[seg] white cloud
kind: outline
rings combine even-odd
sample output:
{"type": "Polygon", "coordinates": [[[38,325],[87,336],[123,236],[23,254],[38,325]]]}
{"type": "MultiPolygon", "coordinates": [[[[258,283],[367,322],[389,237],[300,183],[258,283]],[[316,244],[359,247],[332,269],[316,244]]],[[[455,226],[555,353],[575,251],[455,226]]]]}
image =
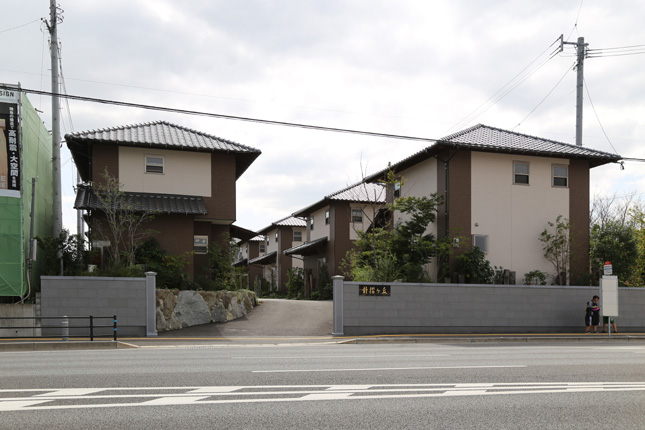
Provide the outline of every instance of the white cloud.
{"type": "MultiPolygon", "coordinates": [[[[59,26],[64,74],[70,94],[242,116],[432,138],[437,138],[458,130],[452,128],[539,56],[546,58],[558,45],[548,46],[562,34],[571,42],[582,36],[592,49],[645,44],[645,30],[641,23],[645,5],[639,2],[592,0],[580,0],[406,1],[391,2],[315,0],[247,0],[241,3],[221,0],[161,1],[143,0],[62,0],[65,21],[59,26]]],[[[261,149],[263,153],[238,181],[238,224],[258,229],[360,179],[361,164],[371,173],[422,149],[423,143],[299,129],[70,101],[75,130],[87,130],[162,119],[261,149]]],[[[621,57],[588,58],[585,63],[585,80],[604,133],[585,93],[584,146],[619,154],[628,157],[645,158],[644,98],[645,54],[621,57]]],[[[479,122],[573,144],[575,133],[575,71],[571,70],[573,49],[567,45],[565,53],[555,57],[514,90],[464,127],[479,122]],[[552,89],[552,93],[532,115],[528,115],[552,89]]],[[[33,89],[49,89],[47,39],[36,22],[14,30],[3,31],[49,15],[47,0],[25,0],[6,4],[0,17],[0,42],[4,46],[0,80],[33,89]]],[[[592,190],[644,190],[645,174],[642,163],[628,162],[624,171],[613,165],[592,170],[592,190]]],[[[39,98],[45,124],[50,124],[50,99],[39,98]]],[[[71,192],[73,174],[64,172],[65,196],[71,192]]]]}

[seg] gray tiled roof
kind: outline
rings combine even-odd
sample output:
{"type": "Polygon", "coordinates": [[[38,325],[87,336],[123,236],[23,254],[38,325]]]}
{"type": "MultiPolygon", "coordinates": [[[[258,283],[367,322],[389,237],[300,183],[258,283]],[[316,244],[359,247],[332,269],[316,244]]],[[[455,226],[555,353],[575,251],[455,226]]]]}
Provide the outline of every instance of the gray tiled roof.
{"type": "Polygon", "coordinates": [[[367,183],[361,182],[350,186],[326,196],[321,200],[294,213],[295,216],[305,216],[312,211],[316,210],[328,203],[329,200],[334,200],[361,203],[369,203],[384,204],[386,200],[386,187],[379,183],[367,183]]]}
{"type": "MultiPolygon", "coordinates": [[[[137,211],[145,211],[169,214],[206,215],[207,211],[202,198],[198,196],[171,195],[167,194],[134,193],[126,192],[123,195],[128,204],[137,211]]],[[[94,190],[88,187],[78,187],[74,209],[96,210],[100,210],[105,206],[94,190]]]]}
{"type": "Polygon", "coordinates": [[[326,236],[321,238],[308,242],[302,244],[283,251],[283,254],[288,255],[300,255],[305,256],[312,255],[321,251],[327,243],[329,238],[326,236]]]}
{"type": "Polygon", "coordinates": [[[277,255],[277,251],[276,251],[271,252],[271,253],[260,256],[248,261],[248,265],[255,264],[260,264],[262,265],[275,263],[277,255]]]}
{"type": "Polygon", "coordinates": [[[306,227],[306,221],[303,219],[295,217],[291,215],[279,220],[272,223],[266,227],[258,231],[261,234],[265,234],[269,232],[276,227],[282,226],[291,227],[306,227]]]}
{"type": "Polygon", "coordinates": [[[557,158],[588,159],[590,167],[594,167],[621,160],[622,156],[588,148],[514,132],[479,124],[472,127],[439,139],[433,144],[410,156],[390,166],[367,177],[366,181],[381,180],[390,169],[394,171],[404,170],[430,157],[434,156],[447,147],[462,148],[466,150],[540,156],[557,158]]]}
{"type": "Polygon", "coordinates": [[[454,144],[455,146],[466,147],[476,150],[496,150],[511,151],[515,153],[527,152],[549,156],[562,156],[595,159],[599,158],[614,161],[621,159],[620,155],[607,153],[582,146],[577,146],[556,141],[523,134],[479,124],[472,127],[442,138],[436,142],[440,144],[454,144]]]}
{"type": "Polygon", "coordinates": [[[170,149],[178,149],[235,152],[260,152],[259,150],[208,134],[163,121],[156,121],[147,123],[129,125],[79,132],[66,135],[65,139],[78,139],[88,141],[95,141],[103,143],[115,143],[121,145],[128,145],[146,147],[158,147],[170,149]]]}
{"type": "Polygon", "coordinates": [[[326,196],[327,199],[335,200],[350,201],[352,202],[385,203],[386,189],[382,184],[376,183],[365,183],[361,182],[350,186],[344,189],[326,196]]]}
{"type": "Polygon", "coordinates": [[[221,152],[235,154],[236,178],[240,177],[260,154],[260,150],[201,132],[162,121],[128,125],[66,134],[65,139],[74,159],[74,161],[83,180],[88,182],[94,180],[90,176],[91,172],[92,154],[91,148],[93,144],[101,144],[186,151],[221,152]]]}

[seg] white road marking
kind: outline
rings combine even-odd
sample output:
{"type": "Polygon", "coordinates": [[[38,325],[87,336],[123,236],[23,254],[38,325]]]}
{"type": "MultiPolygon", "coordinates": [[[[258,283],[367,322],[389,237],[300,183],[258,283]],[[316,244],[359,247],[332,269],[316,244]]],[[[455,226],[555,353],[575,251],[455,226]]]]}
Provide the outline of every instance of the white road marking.
{"type": "Polygon", "coordinates": [[[476,369],[499,368],[524,368],[528,366],[524,365],[509,365],[507,366],[444,366],[422,367],[410,367],[388,368],[360,368],[338,369],[297,369],[275,370],[260,370],[252,371],[252,373],[280,373],[303,372],[342,372],[373,371],[383,371],[406,370],[430,370],[453,369],[476,369]]]}
{"type": "Polygon", "coordinates": [[[548,383],[491,383],[401,384],[365,385],[308,385],[177,387],[137,387],[103,388],[0,390],[0,394],[15,394],[15,397],[0,397],[0,411],[29,411],[67,409],[107,408],[140,406],[207,405],[239,403],[325,401],[365,400],[376,399],[401,399],[501,395],[601,392],[645,391],[645,382],[556,382],[548,383]],[[110,403],[92,403],[96,400],[114,400],[110,403]],[[118,401],[125,398],[129,399],[126,403],[118,401]],[[65,404],[57,403],[65,399],[65,404]],[[69,395],[62,395],[65,391],[69,395]]]}

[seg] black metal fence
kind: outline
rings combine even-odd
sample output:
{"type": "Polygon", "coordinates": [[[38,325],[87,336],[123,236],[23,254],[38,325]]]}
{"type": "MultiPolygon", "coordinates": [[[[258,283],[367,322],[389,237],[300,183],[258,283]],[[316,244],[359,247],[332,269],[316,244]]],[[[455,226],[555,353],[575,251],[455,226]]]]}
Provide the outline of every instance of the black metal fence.
{"type": "Polygon", "coordinates": [[[117,342],[117,316],[93,316],[70,316],[48,317],[0,317],[0,338],[30,338],[61,337],[65,342],[70,338],[89,338],[91,342],[96,338],[110,338],[117,342]],[[39,330],[41,331],[41,335],[24,336],[20,335],[16,336],[2,336],[2,332],[13,330],[39,330]],[[4,325],[3,321],[13,321],[15,320],[33,320],[35,325],[29,326],[4,325]],[[56,326],[53,322],[47,325],[42,325],[42,320],[59,320],[60,324],[56,326]],[[108,324],[97,324],[95,320],[109,320],[108,324]],[[70,321],[81,321],[81,324],[74,324],[70,326],[70,321]],[[36,326],[35,321],[41,321],[41,325],[36,326]],[[82,323],[83,319],[87,321],[85,326],[82,323]],[[60,336],[53,335],[59,332],[60,336]],[[44,330],[48,335],[42,334],[44,330]],[[74,331],[70,335],[70,329],[74,331]]]}

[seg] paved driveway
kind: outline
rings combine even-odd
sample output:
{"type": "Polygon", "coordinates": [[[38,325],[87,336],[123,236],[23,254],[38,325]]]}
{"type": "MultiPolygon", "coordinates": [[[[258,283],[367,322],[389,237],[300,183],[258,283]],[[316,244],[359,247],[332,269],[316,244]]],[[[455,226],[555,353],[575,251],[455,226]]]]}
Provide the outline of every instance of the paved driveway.
{"type": "Polygon", "coordinates": [[[260,299],[262,303],[244,317],[229,322],[208,324],[160,333],[158,337],[218,337],[222,338],[280,336],[284,337],[330,336],[333,329],[333,302],[277,299],[260,299]]]}

